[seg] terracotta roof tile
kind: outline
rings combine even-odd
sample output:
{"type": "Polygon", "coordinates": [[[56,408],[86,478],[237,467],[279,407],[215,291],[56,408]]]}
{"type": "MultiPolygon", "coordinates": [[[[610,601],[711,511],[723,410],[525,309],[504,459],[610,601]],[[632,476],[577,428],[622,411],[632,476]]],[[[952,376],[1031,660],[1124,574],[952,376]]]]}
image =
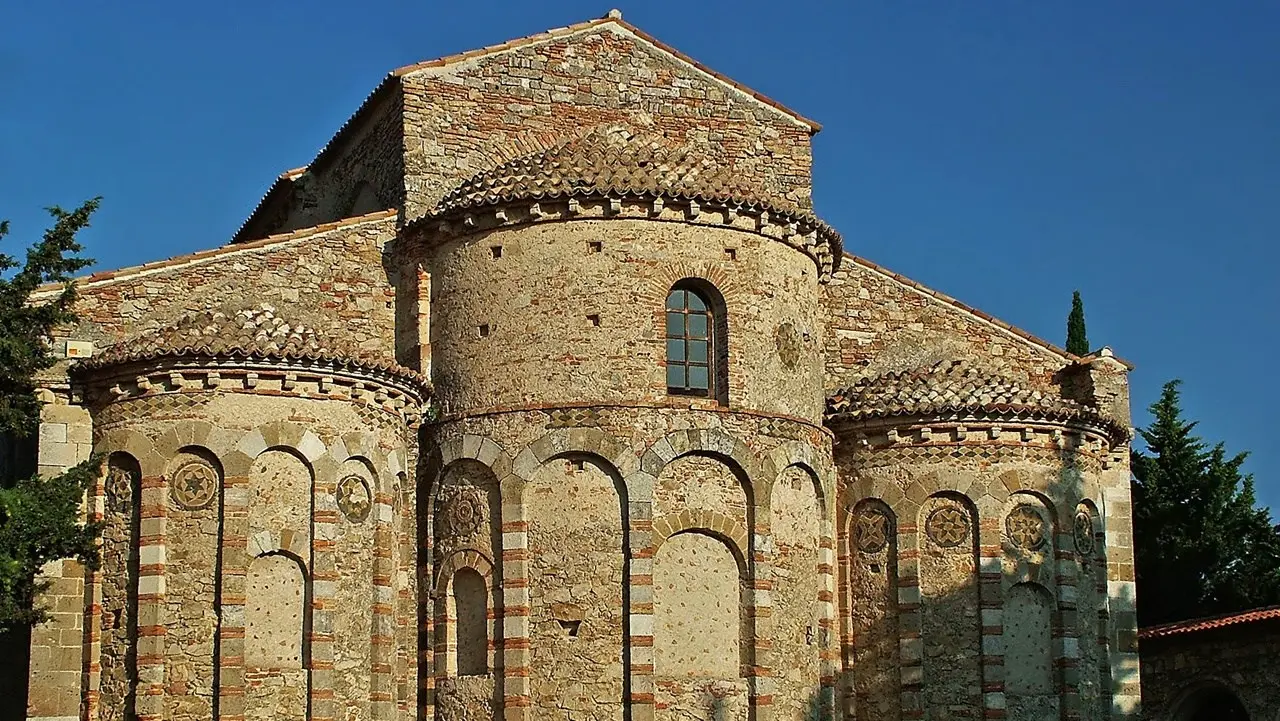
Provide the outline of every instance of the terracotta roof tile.
{"type": "Polygon", "coordinates": [[[950,360],[922,369],[890,373],[861,379],[830,397],[828,404],[828,413],[853,420],[876,416],[915,414],[996,406],[1024,408],[1056,413],[1077,411],[1081,407],[1075,403],[1032,388],[1027,384],[994,372],[978,368],[961,360],[950,360]]]}
{"type": "Polygon", "coordinates": [[[1139,630],[1139,639],[1161,638],[1207,630],[1271,620],[1280,619],[1280,606],[1271,606],[1243,612],[1182,621],[1146,627],[1139,630]]]}
{"type": "Polygon", "coordinates": [[[1039,418],[1055,420],[1077,419],[1097,422],[1120,434],[1128,433],[1121,426],[1101,416],[1097,410],[1050,392],[1042,391],[997,369],[985,369],[961,360],[947,360],[926,368],[890,373],[864,378],[830,396],[827,401],[826,414],[828,420],[853,422],[881,418],[904,416],[932,416],[955,413],[1010,415],[1020,418],[1039,418]]]}
{"type": "MultiPolygon", "coordinates": [[[[764,204],[758,192],[742,183],[731,167],[723,166],[687,145],[676,146],[659,137],[643,136],[621,126],[607,126],[563,141],[549,149],[509,161],[491,170],[484,171],[465,181],[442,199],[432,214],[441,215],[467,208],[532,197],[562,197],[587,192],[683,196],[693,198],[742,201],[753,204],[764,204]]],[[[802,211],[788,204],[778,209],[793,214],[802,211]]]]}
{"type": "Polygon", "coordinates": [[[731,166],[721,165],[692,145],[675,145],[663,137],[641,135],[622,125],[596,127],[542,151],[515,159],[471,177],[446,195],[426,218],[437,218],[484,206],[520,200],[600,195],[655,197],[661,196],[767,210],[772,214],[793,220],[815,229],[821,242],[828,243],[832,258],[840,258],[842,241],[839,234],[806,209],[768,197],[766,193],[746,184],[731,166]]]}
{"type": "Polygon", "coordinates": [[[313,326],[288,320],[272,306],[266,304],[234,310],[227,308],[210,308],[186,314],[170,325],[109,346],[100,353],[77,364],[73,370],[78,374],[121,364],[165,358],[233,358],[279,360],[334,361],[357,368],[387,372],[413,381],[424,389],[428,384],[425,378],[381,355],[363,350],[343,340],[325,336],[313,326]]]}

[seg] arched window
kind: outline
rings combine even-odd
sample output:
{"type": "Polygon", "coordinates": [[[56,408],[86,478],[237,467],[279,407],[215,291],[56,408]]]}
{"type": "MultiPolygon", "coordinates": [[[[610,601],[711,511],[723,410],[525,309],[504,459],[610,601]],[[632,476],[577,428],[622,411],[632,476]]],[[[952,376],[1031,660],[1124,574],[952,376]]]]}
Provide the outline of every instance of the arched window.
{"type": "Polygon", "coordinates": [[[677,283],[666,299],[666,373],[668,394],[700,396],[726,401],[727,351],[725,344],[725,323],[722,299],[709,284],[690,280],[677,283]]]}

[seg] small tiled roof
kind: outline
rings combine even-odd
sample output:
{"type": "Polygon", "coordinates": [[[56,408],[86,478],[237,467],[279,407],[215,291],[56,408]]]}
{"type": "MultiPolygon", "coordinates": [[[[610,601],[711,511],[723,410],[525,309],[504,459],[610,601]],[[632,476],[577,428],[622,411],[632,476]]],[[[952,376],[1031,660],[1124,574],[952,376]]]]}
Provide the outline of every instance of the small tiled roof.
{"type": "MultiPolygon", "coordinates": [[[[625,194],[669,195],[709,200],[731,200],[759,204],[758,194],[742,182],[732,170],[687,146],[676,146],[659,137],[639,135],[624,128],[615,126],[594,129],[578,137],[572,137],[546,150],[512,160],[471,177],[444,197],[434,212],[439,214],[521,198],[562,197],[587,192],[613,192],[625,194]]],[[[798,213],[798,208],[781,208],[798,213]]]]}
{"type": "Polygon", "coordinates": [[[428,382],[419,374],[379,355],[367,352],[347,343],[323,336],[314,327],[286,320],[272,306],[264,304],[239,310],[207,309],[186,314],[171,325],[110,346],[75,367],[76,372],[86,372],[120,364],[168,357],[261,359],[315,361],[332,361],[360,368],[383,371],[406,378],[425,388],[428,382]]]}
{"type": "Polygon", "coordinates": [[[1160,638],[1219,628],[1270,620],[1280,619],[1280,606],[1271,606],[1243,612],[1175,622],[1142,628],[1139,632],[1140,639],[1160,638]]]}
{"type": "Polygon", "coordinates": [[[741,174],[709,157],[705,151],[688,145],[678,145],[662,137],[639,134],[630,129],[617,125],[599,127],[565,140],[548,149],[509,161],[471,177],[446,195],[427,217],[437,218],[488,205],[521,200],[548,199],[605,194],[636,197],[667,197],[765,210],[816,229],[822,239],[830,244],[833,256],[840,257],[842,240],[837,232],[806,209],[766,195],[743,182],[741,174]]]}
{"type": "Polygon", "coordinates": [[[890,373],[862,379],[828,397],[826,413],[829,420],[857,421],[896,416],[923,416],[961,412],[1006,414],[1022,417],[1037,417],[1062,420],[1074,418],[1100,420],[1096,410],[1052,393],[1047,393],[997,371],[987,370],[959,360],[950,360],[938,363],[928,368],[890,373]]]}

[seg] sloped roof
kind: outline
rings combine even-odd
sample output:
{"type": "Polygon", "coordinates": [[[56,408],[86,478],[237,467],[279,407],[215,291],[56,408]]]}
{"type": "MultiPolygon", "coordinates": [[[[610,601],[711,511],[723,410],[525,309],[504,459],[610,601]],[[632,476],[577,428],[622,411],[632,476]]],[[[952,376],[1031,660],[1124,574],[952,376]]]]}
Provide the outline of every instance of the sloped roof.
{"type": "Polygon", "coordinates": [[[1270,606],[1244,612],[1187,620],[1147,627],[1139,630],[1139,639],[1162,638],[1208,630],[1272,620],[1280,619],[1280,606],[1270,606]]]}
{"type": "Polygon", "coordinates": [[[1033,387],[999,371],[982,368],[961,360],[947,360],[926,368],[890,373],[864,378],[830,396],[827,401],[826,413],[828,421],[855,422],[880,418],[911,416],[932,416],[956,413],[990,414],[1056,420],[1080,419],[1102,423],[1114,431],[1125,432],[1119,425],[1102,417],[1096,409],[1033,387]]]}
{"type": "Polygon", "coordinates": [[[600,126],[564,140],[548,149],[512,160],[492,169],[480,172],[449,192],[431,212],[409,223],[450,216],[475,208],[514,201],[553,199],[597,195],[649,198],[664,197],[766,212],[772,217],[798,224],[806,233],[812,230],[835,264],[841,257],[842,236],[808,210],[772,197],[743,183],[731,166],[722,165],[694,146],[673,144],[661,136],[641,135],[622,125],[600,126]]]}
{"type": "Polygon", "coordinates": [[[249,360],[314,361],[334,362],[351,367],[386,372],[412,381],[423,389],[429,386],[427,380],[415,372],[377,354],[365,351],[343,340],[323,336],[315,327],[287,320],[270,305],[263,304],[234,311],[223,309],[206,309],[186,314],[168,326],[113,345],[76,365],[72,372],[84,373],[121,364],[165,358],[236,358],[249,360]]]}
{"type": "MultiPolygon", "coordinates": [[[[493,169],[484,171],[465,181],[442,199],[432,215],[441,215],[472,207],[524,198],[561,197],[587,192],[611,192],[625,194],[670,195],[703,200],[732,200],[761,205],[766,203],[730,169],[688,146],[674,146],[657,137],[640,136],[622,127],[596,128],[581,136],[567,139],[549,149],[509,161],[493,169]]],[[[796,206],[785,206],[778,209],[792,213],[802,212],[796,206]]]]}
{"type": "Polygon", "coordinates": [[[577,34],[610,24],[638,38],[680,62],[738,92],[770,107],[800,124],[808,127],[811,135],[821,131],[821,125],[778,102],[708,67],[625,21],[617,10],[611,10],[606,16],[514,39],[477,49],[403,66],[390,71],[320,150],[308,166],[286,172],[278,177],[233,237],[233,242],[245,241],[244,232],[254,218],[268,203],[272,194],[281,192],[306,171],[321,168],[334,150],[342,145],[345,138],[386,93],[396,86],[401,78],[412,73],[445,67],[577,34]]]}

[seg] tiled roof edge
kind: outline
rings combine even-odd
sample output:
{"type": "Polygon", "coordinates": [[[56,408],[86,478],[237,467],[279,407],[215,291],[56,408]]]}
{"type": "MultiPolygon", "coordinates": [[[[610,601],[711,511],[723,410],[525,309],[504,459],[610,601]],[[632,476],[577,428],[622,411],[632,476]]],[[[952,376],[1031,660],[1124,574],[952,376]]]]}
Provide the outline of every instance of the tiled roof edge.
{"type": "Polygon", "coordinates": [[[283,192],[286,188],[290,187],[295,180],[306,172],[309,166],[304,166],[285,171],[276,178],[245,220],[232,236],[232,243],[244,242],[242,236],[251,223],[275,196],[283,192]]]}
{"type": "Polygon", "coordinates": [[[1139,639],[1160,638],[1213,629],[1269,620],[1280,619],[1280,604],[1247,611],[1180,621],[1151,626],[1139,629],[1139,639]]]}
{"type": "MultiPolygon", "coordinates": [[[[248,242],[231,244],[140,265],[99,272],[73,280],[79,290],[90,288],[186,264],[290,242],[332,231],[396,217],[399,212],[394,209],[387,209],[279,234],[248,242]]],[[[37,300],[61,291],[63,284],[54,283],[42,285],[34,291],[31,298],[37,300]]]]}

